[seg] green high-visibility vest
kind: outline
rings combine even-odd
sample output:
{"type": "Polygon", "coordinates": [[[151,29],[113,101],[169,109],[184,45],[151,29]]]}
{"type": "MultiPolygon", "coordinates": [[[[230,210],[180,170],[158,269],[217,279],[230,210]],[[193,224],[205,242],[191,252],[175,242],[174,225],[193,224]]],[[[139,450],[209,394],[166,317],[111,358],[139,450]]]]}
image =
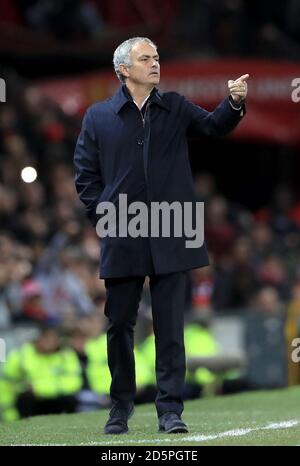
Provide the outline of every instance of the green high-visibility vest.
{"type": "Polygon", "coordinates": [[[87,375],[90,386],[92,390],[99,394],[109,394],[111,381],[111,377],[108,365],[107,358],[107,354],[106,335],[102,335],[99,337],[88,340],[85,346],[85,351],[87,355],[88,359],[87,371],[87,375]]]}
{"type": "Polygon", "coordinates": [[[80,390],[82,384],[80,368],[77,356],[73,350],[68,348],[64,348],[50,354],[39,353],[31,342],[23,346],[19,349],[12,351],[7,360],[3,370],[3,374],[6,380],[16,384],[16,389],[18,393],[30,388],[37,397],[46,398],[53,398],[62,395],[74,394],[80,390]]]}
{"type": "MultiPolygon", "coordinates": [[[[87,376],[92,390],[100,394],[110,394],[111,376],[108,365],[107,356],[107,338],[105,333],[99,337],[91,339],[86,343],[85,350],[88,357],[87,376]]],[[[138,348],[134,348],[136,379],[137,389],[141,388],[150,383],[151,378],[151,374],[143,356],[138,348]]]]}
{"type": "MultiPolygon", "coordinates": [[[[196,324],[190,324],[185,327],[184,332],[185,349],[186,357],[207,356],[212,356],[218,354],[219,349],[216,341],[210,331],[196,324]]],[[[152,383],[156,384],[155,369],[155,339],[154,334],[150,334],[140,346],[140,350],[143,354],[152,375],[152,383]]],[[[212,372],[205,368],[198,368],[193,374],[188,371],[186,373],[186,382],[194,382],[203,385],[212,383],[216,378],[212,372]]]]}
{"type": "MultiPolygon", "coordinates": [[[[218,345],[213,335],[210,330],[197,324],[190,324],[185,327],[184,334],[185,342],[186,358],[191,357],[208,357],[217,355],[219,351],[218,345]]],[[[186,382],[194,382],[201,385],[206,385],[216,381],[216,375],[206,368],[198,368],[193,374],[187,371],[186,376],[186,382]]]]}
{"type": "Polygon", "coordinates": [[[0,381],[0,403],[1,419],[5,421],[15,420],[19,417],[16,407],[16,400],[19,394],[29,389],[39,398],[54,398],[61,395],[68,395],[77,393],[80,389],[82,384],[80,365],[76,353],[71,349],[61,349],[54,353],[49,354],[39,353],[33,343],[27,343],[21,347],[13,350],[9,353],[7,360],[4,364],[0,381]]]}
{"type": "Polygon", "coordinates": [[[18,411],[15,407],[15,392],[13,384],[4,379],[0,379],[0,420],[5,422],[12,421],[19,419],[19,415],[18,411]]]}
{"type": "Polygon", "coordinates": [[[139,349],[141,354],[142,354],[150,374],[150,377],[149,384],[156,385],[155,361],[155,339],[154,334],[151,334],[140,344],[139,349]]]}

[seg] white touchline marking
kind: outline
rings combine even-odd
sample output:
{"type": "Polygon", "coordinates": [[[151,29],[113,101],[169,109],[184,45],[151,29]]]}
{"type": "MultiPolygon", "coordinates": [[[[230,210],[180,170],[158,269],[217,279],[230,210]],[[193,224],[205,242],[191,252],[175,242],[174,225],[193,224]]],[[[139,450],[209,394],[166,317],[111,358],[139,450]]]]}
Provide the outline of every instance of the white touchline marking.
{"type": "Polygon", "coordinates": [[[27,443],[29,444],[10,444],[6,446],[20,446],[24,447],[29,446],[54,446],[52,447],[59,446],[70,446],[70,444],[55,443],[37,444],[31,443],[27,443]]]}
{"type": "Polygon", "coordinates": [[[283,428],[287,428],[292,427],[298,424],[299,422],[300,421],[296,421],[290,420],[292,421],[288,421],[279,423],[272,423],[267,425],[266,427],[262,428],[263,429],[272,429],[283,428]]]}
{"type": "MultiPolygon", "coordinates": [[[[145,443],[161,443],[184,442],[193,441],[200,442],[204,442],[210,440],[214,440],[227,437],[238,437],[246,435],[249,433],[262,430],[269,430],[284,429],[293,427],[299,424],[300,421],[296,420],[291,420],[275,423],[270,423],[265,426],[253,428],[249,428],[235,429],[223,432],[217,434],[189,436],[181,437],[177,434],[175,438],[169,439],[171,438],[163,439],[165,438],[151,439],[133,440],[133,439],[121,441],[116,441],[112,440],[108,442],[98,442],[94,441],[88,442],[83,442],[79,444],[73,444],[76,445],[119,445],[117,444],[125,445],[132,443],[140,444],[145,443]]],[[[27,443],[29,444],[14,444],[10,446],[69,446],[70,444],[49,443],[39,444],[27,443]]]]}
{"type": "MultiPolygon", "coordinates": [[[[290,428],[295,426],[299,424],[299,420],[291,420],[275,423],[270,423],[265,426],[260,427],[252,428],[235,429],[215,434],[205,435],[200,435],[188,436],[182,437],[176,434],[176,438],[169,439],[171,438],[164,439],[164,438],[136,440],[132,439],[121,441],[116,441],[112,440],[109,442],[88,442],[88,445],[114,445],[121,444],[125,445],[131,443],[139,444],[146,443],[161,443],[184,442],[192,441],[197,442],[204,442],[210,440],[214,440],[229,437],[238,437],[246,435],[252,432],[263,430],[270,430],[290,428]]],[[[79,445],[87,445],[87,443],[82,443],[79,445]]]]}

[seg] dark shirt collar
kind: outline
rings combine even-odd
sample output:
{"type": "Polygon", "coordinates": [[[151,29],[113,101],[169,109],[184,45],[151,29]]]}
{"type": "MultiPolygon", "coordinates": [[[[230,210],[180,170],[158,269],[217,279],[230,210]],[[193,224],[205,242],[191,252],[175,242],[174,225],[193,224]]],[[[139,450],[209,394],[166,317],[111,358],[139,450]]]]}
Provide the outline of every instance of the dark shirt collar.
{"type": "MultiPolygon", "coordinates": [[[[116,113],[120,111],[123,106],[129,102],[133,102],[132,96],[124,83],[119,88],[115,95],[111,98],[111,103],[116,113]]],[[[162,93],[161,94],[157,88],[153,88],[150,94],[149,98],[150,102],[158,105],[166,110],[170,110],[168,105],[166,103],[162,93]]]]}

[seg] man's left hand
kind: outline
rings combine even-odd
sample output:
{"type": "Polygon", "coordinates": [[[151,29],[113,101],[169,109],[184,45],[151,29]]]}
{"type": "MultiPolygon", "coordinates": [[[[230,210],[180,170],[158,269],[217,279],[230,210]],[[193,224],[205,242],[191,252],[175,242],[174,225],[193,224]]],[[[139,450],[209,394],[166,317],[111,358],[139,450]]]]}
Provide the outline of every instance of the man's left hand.
{"type": "Polygon", "coordinates": [[[228,83],[228,88],[231,96],[234,102],[238,104],[242,102],[246,98],[248,89],[247,84],[247,79],[249,78],[249,74],[245,74],[235,80],[229,80],[228,83]]]}

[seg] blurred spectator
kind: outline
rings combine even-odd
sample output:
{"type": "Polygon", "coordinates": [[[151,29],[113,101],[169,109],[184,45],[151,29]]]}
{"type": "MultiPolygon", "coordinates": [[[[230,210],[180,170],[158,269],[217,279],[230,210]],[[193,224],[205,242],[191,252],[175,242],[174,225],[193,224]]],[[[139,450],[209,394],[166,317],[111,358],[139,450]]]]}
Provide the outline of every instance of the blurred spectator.
{"type": "Polygon", "coordinates": [[[65,248],[62,252],[61,248],[66,245],[67,238],[62,235],[55,237],[49,248],[46,252],[48,257],[44,255],[37,267],[36,277],[42,287],[44,304],[49,316],[63,322],[67,320],[75,320],[80,316],[94,312],[94,305],[87,292],[87,283],[90,273],[88,259],[83,256],[77,249],[65,248]]]}
{"type": "Polygon", "coordinates": [[[245,313],[244,324],[245,328],[243,342],[244,348],[247,355],[247,363],[244,371],[239,378],[232,380],[225,380],[222,388],[223,394],[234,393],[243,391],[263,389],[282,388],[286,386],[288,382],[287,375],[287,352],[284,332],[285,318],[284,305],[280,299],[278,291],[273,287],[262,287],[259,291],[255,292],[250,300],[249,307],[245,313]]]}
{"type": "Polygon", "coordinates": [[[215,285],[213,293],[213,298],[214,308],[218,310],[233,309],[243,309],[248,303],[250,296],[256,288],[258,282],[255,275],[255,270],[251,262],[251,258],[253,251],[252,245],[250,239],[246,236],[240,236],[234,244],[227,257],[218,261],[215,270],[215,285]]]}
{"type": "Polygon", "coordinates": [[[260,284],[267,286],[271,286],[276,289],[278,293],[281,300],[286,301],[290,298],[290,289],[285,270],[283,262],[280,258],[274,255],[270,255],[263,261],[257,271],[257,277],[260,284]]]}
{"type": "Polygon", "coordinates": [[[83,37],[89,37],[98,33],[103,28],[103,22],[98,10],[95,7],[92,2],[81,0],[63,0],[59,1],[55,0],[49,0],[45,1],[37,0],[33,0],[26,2],[19,0],[17,2],[22,10],[24,20],[35,30],[49,33],[59,39],[70,40],[79,39],[83,37]]]}
{"type": "MultiPolygon", "coordinates": [[[[184,331],[186,358],[209,357],[213,357],[219,354],[219,346],[211,330],[212,310],[208,307],[205,308],[197,307],[187,316],[187,320],[184,331]]],[[[215,385],[217,381],[216,375],[210,369],[200,366],[192,371],[187,369],[186,376],[184,394],[184,399],[194,399],[204,395],[204,394],[215,393],[215,385]]]]}
{"type": "Polygon", "coordinates": [[[200,172],[202,173],[197,173],[194,178],[194,186],[196,195],[199,200],[205,203],[209,201],[216,192],[215,180],[212,174],[205,172],[200,172]]]}
{"type": "Polygon", "coordinates": [[[294,246],[299,232],[297,225],[293,219],[294,205],[295,205],[292,191],[288,186],[282,185],[276,187],[273,197],[272,203],[270,207],[262,209],[256,213],[255,217],[258,221],[267,222],[278,237],[280,242],[285,241],[287,246],[291,245],[294,246]]]}
{"type": "Polygon", "coordinates": [[[272,230],[270,226],[265,223],[258,222],[253,224],[250,233],[250,238],[253,246],[251,256],[251,261],[254,267],[258,266],[262,262],[264,258],[270,254],[274,249],[275,245],[274,244],[274,235],[272,230]]]}
{"type": "Polygon", "coordinates": [[[191,273],[192,300],[191,306],[194,311],[204,311],[202,312],[208,311],[212,309],[212,297],[214,286],[214,277],[212,264],[211,266],[193,270],[191,273]]]}
{"type": "Polygon", "coordinates": [[[287,347],[288,359],[288,377],[289,385],[296,385],[300,384],[300,376],[299,363],[294,361],[293,362],[292,353],[294,351],[295,347],[294,341],[300,337],[300,280],[293,287],[290,301],[288,302],[287,311],[287,316],[285,330],[287,347]]]}
{"type": "MultiPolygon", "coordinates": [[[[82,382],[80,389],[76,395],[77,404],[76,409],[77,412],[84,412],[111,407],[111,400],[109,394],[111,379],[106,356],[106,336],[101,331],[99,327],[100,320],[98,316],[98,324],[94,330],[100,330],[98,334],[91,339],[89,335],[88,318],[85,324],[81,321],[71,329],[69,336],[69,346],[73,349],[77,356],[80,367],[80,375],[82,382]]],[[[95,324],[95,319],[91,322],[95,324]]]]}
{"type": "Polygon", "coordinates": [[[235,226],[230,223],[228,219],[228,204],[224,197],[217,195],[210,199],[210,201],[206,207],[205,229],[208,247],[216,260],[218,260],[225,255],[228,255],[229,250],[231,249],[237,236],[237,232],[235,226]]]}
{"type": "Polygon", "coordinates": [[[252,304],[253,310],[263,315],[283,315],[283,304],[280,298],[280,296],[276,288],[271,286],[264,286],[257,292],[253,295],[252,304]]]}
{"type": "Polygon", "coordinates": [[[4,366],[2,379],[0,383],[2,390],[0,396],[0,403],[3,420],[13,420],[19,417],[27,417],[35,415],[60,413],[65,412],[75,412],[76,404],[75,396],[81,385],[81,380],[77,369],[78,363],[72,350],[62,347],[58,330],[50,327],[42,327],[38,337],[34,342],[26,344],[10,353],[4,366]]]}
{"type": "Polygon", "coordinates": [[[21,311],[19,320],[30,321],[47,321],[48,317],[47,313],[43,307],[42,296],[42,290],[38,282],[33,280],[26,280],[21,287],[21,311]]]}

